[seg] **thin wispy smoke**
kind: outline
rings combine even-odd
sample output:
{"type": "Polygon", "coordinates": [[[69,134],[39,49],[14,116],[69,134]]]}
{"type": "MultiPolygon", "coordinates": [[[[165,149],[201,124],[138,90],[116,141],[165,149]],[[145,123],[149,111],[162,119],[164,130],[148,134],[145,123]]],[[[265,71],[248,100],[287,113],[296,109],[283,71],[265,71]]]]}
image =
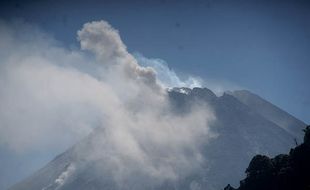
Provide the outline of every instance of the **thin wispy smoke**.
{"type": "Polygon", "coordinates": [[[135,57],[141,65],[153,68],[155,70],[158,83],[167,88],[180,87],[186,87],[190,88],[199,87],[203,87],[203,81],[201,78],[197,77],[190,76],[183,80],[177,75],[173,69],[170,69],[165,61],[160,59],[148,58],[145,57],[141,54],[137,53],[136,52],[135,57]]]}
{"type": "MultiPolygon", "coordinates": [[[[7,54],[1,58],[0,71],[0,145],[8,147],[13,150],[23,152],[34,149],[41,150],[54,149],[60,146],[67,147],[82,138],[90,134],[95,130],[95,134],[90,141],[91,146],[86,149],[81,148],[78,155],[87,161],[103,160],[103,171],[110,173],[115,181],[120,185],[133,179],[133,173],[154,183],[160,183],[167,179],[175,180],[199,167],[204,161],[199,147],[214,136],[210,131],[210,123],[216,120],[211,108],[207,105],[193,103],[189,112],[182,115],[176,113],[169,105],[169,101],[165,85],[170,86],[176,84],[181,85],[186,83],[181,82],[173,71],[167,72],[164,76],[156,75],[157,68],[153,65],[141,66],[133,55],[128,52],[119,35],[118,31],[113,28],[105,21],[98,21],[85,24],[82,29],[78,31],[78,39],[82,50],[89,51],[95,55],[95,59],[90,58],[81,51],[75,51],[64,48],[47,35],[35,28],[23,23],[17,25],[1,22],[0,30],[1,51],[7,54]],[[25,37],[18,32],[18,28],[24,28],[28,36],[34,29],[39,35],[25,37]],[[85,65],[89,65],[88,69],[83,69],[85,65]]],[[[195,85],[194,81],[187,83],[195,85]]],[[[74,168],[78,170],[78,164],[74,168]]]]}
{"type": "Polygon", "coordinates": [[[59,189],[59,187],[61,187],[71,175],[75,172],[75,168],[74,164],[71,164],[66,167],[65,171],[64,171],[53,181],[54,182],[50,184],[43,188],[41,189],[44,190],[52,190],[59,189]]]}
{"type": "Polygon", "coordinates": [[[239,86],[228,81],[221,80],[208,78],[203,79],[199,77],[195,76],[187,75],[180,77],[173,69],[168,67],[168,64],[164,60],[157,58],[147,58],[143,56],[143,55],[139,53],[135,53],[134,55],[139,64],[147,67],[151,67],[155,71],[158,84],[165,88],[184,87],[190,88],[201,87],[207,87],[213,91],[216,95],[221,96],[225,91],[229,90],[246,89],[239,86]]]}

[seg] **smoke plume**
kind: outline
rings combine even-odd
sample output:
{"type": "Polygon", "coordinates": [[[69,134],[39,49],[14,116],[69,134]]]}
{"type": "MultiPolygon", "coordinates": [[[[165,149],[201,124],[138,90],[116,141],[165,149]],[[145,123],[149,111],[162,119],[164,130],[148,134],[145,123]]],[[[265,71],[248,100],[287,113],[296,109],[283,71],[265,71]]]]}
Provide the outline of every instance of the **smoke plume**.
{"type": "MultiPolygon", "coordinates": [[[[133,173],[144,177],[148,180],[160,183],[165,180],[175,180],[198,168],[204,161],[199,147],[214,136],[210,131],[210,123],[214,121],[215,117],[210,107],[200,103],[193,103],[189,112],[180,115],[170,107],[166,89],[175,82],[166,83],[157,78],[156,69],[149,66],[141,66],[133,55],[129,53],[121,39],[118,31],[105,21],[97,21],[86,23],[78,33],[81,50],[72,50],[65,48],[58,42],[36,27],[23,23],[14,24],[1,21],[0,28],[1,53],[0,76],[0,145],[5,146],[14,151],[25,152],[32,150],[44,151],[69,146],[95,131],[87,151],[81,147],[79,155],[88,161],[103,160],[104,170],[112,174],[114,180],[120,185],[131,180],[133,173]],[[88,56],[83,51],[88,51],[93,54],[94,58],[88,56]]],[[[178,76],[174,73],[167,73],[173,78],[178,76]]],[[[177,81],[182,85],[188,82],[177,81]]],[[[77,164],[73,172],[79,169],[77,164]]]]}

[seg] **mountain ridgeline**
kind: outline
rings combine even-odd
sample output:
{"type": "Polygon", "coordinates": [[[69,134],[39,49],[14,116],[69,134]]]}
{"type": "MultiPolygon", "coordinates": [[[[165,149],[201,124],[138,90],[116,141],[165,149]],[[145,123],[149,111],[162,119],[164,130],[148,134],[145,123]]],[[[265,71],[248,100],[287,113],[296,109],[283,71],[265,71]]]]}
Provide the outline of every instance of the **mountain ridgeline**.
{"type": "MultiPolygon", "coordinates": [[[[242,91],[228,92],[218,97],[210,90],[206,88],[174,88],[169,91],[169,101],[175,111],[180,113],[188,111],[193,102],[205,103],[211,107],[217,119],[212,123],[211,132],[218,136],[206,143],[202,148],[203,159],[207,161],[201,167],[189,175],[173,181],[168,180],[160,184],[149,184],[147,180],[141,179],[135,179],[133,174],[131,179],[126,185],[121,187],[114,181],[110,175],[103,170],[105,163],[101,160],[97,160],[90,162],[80,156],[82,155],[77,156],[77,152],[81,150],[85,150],[85,154],[92,154],[90,146],[90,139],[96,138],[97,134],[91,134],[86,138],[65,152],[58,156],[44,167],[29,177],[17,184],[11,187],[10,190],[92,190],[103,189],[116,190],[120,189],[127,190],[141,190],[150,189],[155,190],[159,189],[192,190],[204,189],[209,190],[222,189],[229,181],[235,187],[238,183],[239,179],[245,177],[243,172],[252,157],[258,154],[262,154],[270,156],[274,156],[284,152],[287,152],[298,143],[302,143],[303,139],[302,129],[307,125],[269,102],[250,92],[246,91],[242,91]]],[[[288,158],[284,156],[283,158],[277,157],[277,163],[288,158]]]]}

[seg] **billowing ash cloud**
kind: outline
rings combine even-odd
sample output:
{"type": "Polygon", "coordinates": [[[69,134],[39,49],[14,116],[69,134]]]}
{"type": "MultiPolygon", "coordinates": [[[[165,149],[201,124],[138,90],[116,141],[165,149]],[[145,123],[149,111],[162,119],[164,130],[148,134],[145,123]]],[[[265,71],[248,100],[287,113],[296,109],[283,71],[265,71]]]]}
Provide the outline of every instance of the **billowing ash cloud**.
{"type": "MultiPolygon", "coordinates": [[[[26,152],[30,150],[50,150],[68,146],[91,133],[95,128],[96,132],[91,143],[91,148],[80,150],[80,156],[89,161],[98,160],[103,160],[104,170],[111,173],[116,182],[122,184],[131,179],[133,173],[138,174],[154,182],[159,183],[167,179],[174,180],[191,172],[204,162],[200,150],[200,146],[213,136],[209,130],[209,125],[215,118],[208,105],[197,104],[193,103],[191,111],[182,115],[175,113],[169,105],[167,92],[162,86],[165,80],[156,80],[156,68],[139,66],[137,59],[127,51],[117,31],[104,21],[97,21],[85,24],[78,34],[78,39],[81,44],[81,49],[89,51],[95,55],[95,59],[90,58],[81,51],[74,51],[62,47],[47,35],[31,26],[21,23],[17,25],[1,22],[0,35],[2,57],[0,67],[0,146],[6,146],[15,151],[26,152]]],[[[171,71],[172,78],[177,76],[171,71]]],[[[74,170],[78,170],[77,164],[74,170]]],[[[168,84],[174,85],[173,81],[168,84]]]]}
{"type": "Polygon", "coordinates": [[[78,31],[78,39],[80,42],[82,50],[88,50],[92,51],[103,64],[112,64],[119,66],[126,75],[131,78],[136,79],[140,78],[152,85],[156,83],[156,79],[155,73],[153,69],[149,67],[140,67],[135,58],[131,54],[127,52],[126,47],[123,43],[119,35],[118,31],[111,27],[110,24],[105,21],[85,23],[82,30],[78,31]]]}

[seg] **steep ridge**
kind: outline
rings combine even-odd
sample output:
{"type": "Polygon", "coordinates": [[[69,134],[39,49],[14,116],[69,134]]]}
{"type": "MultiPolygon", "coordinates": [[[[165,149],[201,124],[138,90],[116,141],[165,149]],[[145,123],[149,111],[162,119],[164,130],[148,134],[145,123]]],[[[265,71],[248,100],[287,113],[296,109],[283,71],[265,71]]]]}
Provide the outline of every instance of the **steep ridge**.
{"type": "Polygon", "coordinates": [[[302,126],[303,126],[307,125],[293,116],[282,110],[276,106],[256,95],[246,90],[237,90],[229,93],[236,98],[241,102],[248,106],[253,110],[261,115],[267,119],[273,122],[287,131],[298,138],[298,142],[302,142],[303,135],[302,130],[302,126]]]}
{"type": "Polygon", "coordinates": [[[237,170],[245,167],[251,157],[258,153],[263,153],[269,155],[275,155],[288,150],[295,145],[294,140],[295,137],[287,132],[281,127],[257,113],[257,112],[241,102],[233,96],[225,93],[221,97],[217,97],[213,94],[210,94],[210,89],[202,89],[194,88],[191,93],[181,95],[172,93],[172,101],[178,101],[173,104],[180,110],[180,108],[186,109],[186,105],[197,99],[201,99],[207,102],[215,111],[217,118],[216,127],[213,128],[219,136],[215,139],[207,144],[205,150],[205,155],[208,161],[208,165],[206,169],[207,173],[204,175],[205,179],[201,183],[205,184],[208,189],[216,189],[221,181],[230,180],[234,184],[238,184],[238,180],[237,176],[244,176],[242,170],[237,170]],[[197,91],[200,91],[199,95],[197,95],[197,91]],[[200,96],[201,94],[205,94],[205,96],[200,96]]]}

